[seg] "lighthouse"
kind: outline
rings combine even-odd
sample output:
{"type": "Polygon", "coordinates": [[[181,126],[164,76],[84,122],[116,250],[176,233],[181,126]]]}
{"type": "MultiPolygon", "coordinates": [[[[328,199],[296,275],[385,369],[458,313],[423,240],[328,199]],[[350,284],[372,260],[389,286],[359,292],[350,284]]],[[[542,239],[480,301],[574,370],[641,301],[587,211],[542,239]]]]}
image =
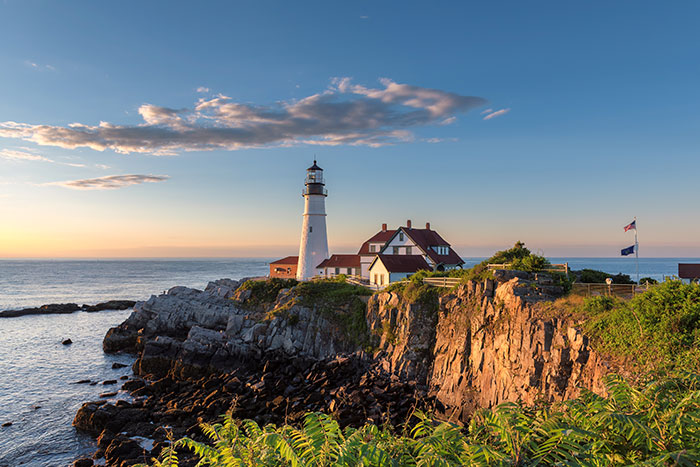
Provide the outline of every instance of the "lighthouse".
{"type": "Polygon", "coordinates": [[[316,267],[322,262],[329,257],[326,226],[325,198],[327,197],[323,176],[323,172],[314,159],[314,164],[307,169],[305,184],[302,194],[305,200],[297,273],[297,280],[307,280],[316,275],[316,267]]]}

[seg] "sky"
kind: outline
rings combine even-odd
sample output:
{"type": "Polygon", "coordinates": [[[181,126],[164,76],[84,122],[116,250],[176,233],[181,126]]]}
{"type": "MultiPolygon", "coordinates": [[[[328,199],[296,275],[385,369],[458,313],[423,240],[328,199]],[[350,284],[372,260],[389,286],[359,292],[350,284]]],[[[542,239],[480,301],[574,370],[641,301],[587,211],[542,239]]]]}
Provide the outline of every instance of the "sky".
{"type": "Polygon", "coordinates": [[[252,1],[228,2],[123,1],[119,2],[0,0],[0,257],[188,257],[277,256],[297,254],[303,208],[301,193],[306,168],[317,158],[326,178],[329,244],[333,253],[352,253],[385,222],[392,226],[429,223],[464,256],[486,256],[521,239],[533,250],[551,257],[614,256],[635,240],[622,228],[636,216],[641,256],[700,256],[699,182],[700,104],[700,2],[578,2],[252,1]]]}

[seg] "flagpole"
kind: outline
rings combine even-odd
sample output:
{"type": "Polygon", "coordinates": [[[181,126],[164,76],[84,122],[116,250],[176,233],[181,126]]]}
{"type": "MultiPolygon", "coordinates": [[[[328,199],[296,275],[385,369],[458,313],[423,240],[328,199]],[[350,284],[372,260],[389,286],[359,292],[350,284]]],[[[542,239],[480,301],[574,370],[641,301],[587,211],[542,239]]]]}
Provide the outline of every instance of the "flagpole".
{"type": "Polygon", "coordinates": [[[639,263],[638,258],[639,260],[638,249],[638,234],[637,236],[638,231],[636,221],[636,216],[634,217],[635,229],[635,245],[636,267],[636,274],[637,284],[639,284],[639,263]]]}

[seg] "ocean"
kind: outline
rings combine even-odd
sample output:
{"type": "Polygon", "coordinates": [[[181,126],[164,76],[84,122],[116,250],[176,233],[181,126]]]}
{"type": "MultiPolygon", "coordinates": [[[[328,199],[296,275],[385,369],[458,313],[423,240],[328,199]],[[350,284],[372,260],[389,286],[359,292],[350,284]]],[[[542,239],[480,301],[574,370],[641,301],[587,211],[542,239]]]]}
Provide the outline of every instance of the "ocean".
{"type": "MultiPolygon", "coordinates": [[[[78,380],[88,379],[99,382],[131,374],[130,367],[114,370],[111,365],[115,362],[131,365],[133,358],[126,355],[107,355],[102,352],[101,343],[107,329],[124,321],[131,310],[90,313],[81,312],[63,315],[43,315],[0,319],[0,423],[11,422],[12,426],[0,428],[0,466],[68,466],[78,457],[90,455],[95,449],[95,443],[90,437],[77,432],[71,426],[74,415],[83,402],[98,399],[100,393],[116,390],[117,386],[75,384],[78,380]],[[61,342],[69,337],[74,343],[65,347],[61,342]]],[[[144,300],[173,286],[180,285],[203,289],[209,281],[227,277],[234,279],[265,275],[268,269],[269,258],[208,260],[0,260],[0,310],[31,307],[51,303],[93,304],[112,299],[144,300]]],[[[635,276],[636,268],[634,258],[549,258],[554,263],[568,262],[572,269],[590,268],[635,276]]],[[[676,275],[678,262],[700,262],[698,258],[639,258],[640,277],[648,276],[658,279],[676,275]]],[[[484,258],[465,258],[468,267],[479,262],[484,258]]]]}

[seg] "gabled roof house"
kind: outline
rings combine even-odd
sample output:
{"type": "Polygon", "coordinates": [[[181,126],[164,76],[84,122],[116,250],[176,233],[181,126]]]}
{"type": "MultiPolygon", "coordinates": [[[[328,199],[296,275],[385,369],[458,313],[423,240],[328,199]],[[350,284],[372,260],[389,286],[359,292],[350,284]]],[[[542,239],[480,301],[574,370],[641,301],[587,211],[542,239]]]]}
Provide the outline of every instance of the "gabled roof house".
{"type": "Polygon", "coordinates": [[[408,219],[406,227],[400,227],[393,232],[379,252],[378,257],[369,264],[367,278],[371,283],[379,286],[402,279],[422,269],[436,270],[441,271],[459,268],[465,263],[461,258],[443,238],[426,223],[424,229],[412,228],[412,222],[408,219]],[[422,262],[415,259],[408,259],[408,257],[420,257],[422,262]],[[391,256],[401,257],[406,259],[388,258],[391,256]]]}

